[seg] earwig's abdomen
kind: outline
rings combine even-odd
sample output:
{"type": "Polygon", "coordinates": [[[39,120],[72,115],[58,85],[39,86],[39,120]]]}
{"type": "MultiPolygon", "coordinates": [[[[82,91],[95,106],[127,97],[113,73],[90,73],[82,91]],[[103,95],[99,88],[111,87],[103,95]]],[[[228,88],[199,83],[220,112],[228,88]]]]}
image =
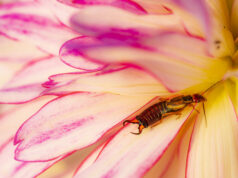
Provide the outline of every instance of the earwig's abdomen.
{"type": "Polygon", "coordinates": [[[141,113],[140,115],[136,116],[136,118],[145,128],[161,120],[162,119],[162,115],[167,112],[166,102],[160,102],[158,103],[153,105],[141,113]]]}

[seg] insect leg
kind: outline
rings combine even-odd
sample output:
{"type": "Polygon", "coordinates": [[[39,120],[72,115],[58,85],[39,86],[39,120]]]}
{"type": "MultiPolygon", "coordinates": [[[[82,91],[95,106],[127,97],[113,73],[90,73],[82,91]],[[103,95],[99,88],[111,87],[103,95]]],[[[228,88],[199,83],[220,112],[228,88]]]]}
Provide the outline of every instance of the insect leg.
{"type": "Polygon", "coordinates": [[[207,120],[206,116],[204,102],[203,104],[203,108],[205,119],[206,127],[207,125],[207,120]]]}
{"type": "Polygon", "coordinates": [[[189,106],[193,107],[194,110],[198,113],[200,113],[199,110],[197,110],[193,104],[189,104],[189,106]]]}
{"type": "Polygon", "coordinates": [[[163,116],[163,118],[173,115],[178,115],[178,118],[177,116],[176,120],[179,119],[179,118],[182,114],[181,115],[180,111],[176,111],[176,112],[167,113],[167,114],[163,116]]]}

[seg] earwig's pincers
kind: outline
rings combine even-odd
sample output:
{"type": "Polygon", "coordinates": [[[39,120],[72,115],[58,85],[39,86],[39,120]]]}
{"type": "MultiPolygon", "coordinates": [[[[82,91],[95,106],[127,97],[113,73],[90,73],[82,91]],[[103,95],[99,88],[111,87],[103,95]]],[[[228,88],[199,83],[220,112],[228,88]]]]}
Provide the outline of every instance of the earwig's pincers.
{"type": "Polygon", "coordinates": [[[139,135],[141,134],[143,129],[144,129],[144,126],[140,124],[139,123],[138,131],[140,132],[137,133],[131,132],[132,134],[139,135]]]}
{"type": "Polygon", "coordinates": [[[133,134],[137,135],[141,134],[144,127],[145,126],[141,125],[141,123],[136,119],[132,119],[134,120],[126,120],[123,122],[123,126],[127,125],[125,124],[127,123],[138,124],[138,133],[130,132],[133,134]]]}

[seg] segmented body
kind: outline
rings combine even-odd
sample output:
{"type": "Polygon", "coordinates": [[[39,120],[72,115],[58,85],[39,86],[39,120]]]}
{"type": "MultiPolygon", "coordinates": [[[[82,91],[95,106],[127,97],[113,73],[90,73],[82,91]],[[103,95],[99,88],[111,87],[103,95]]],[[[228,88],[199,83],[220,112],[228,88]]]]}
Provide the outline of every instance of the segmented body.
{"type": "Polygon", "coordinates": [[[139,125],[138,130],[139,128],[139,132],[133,134],[140,134],[143,129],[154,124],[158,122],[165,117],[170,115],[174,115],[175,114],[180,115],[180,111],[184,109],[185,107],[194,103],[197,103],[206,101],[206,100],[202,95],[198,94],[193,94],[195,95],[189,95],[183,96],[185,95],[178,96],[171,99],[166,99],[155,104],[151,106],[145,110],[134,119],[131,121],[127,120],[123,122],[123,126],[126,123],[130,123],[137,124],[139,125]]]}
{"type": "Polygon", "coordinates": [[[167,106],[167,102],[165,101],[154,104],[154,105],[151,106],[140,114],[141,115],[136,116],[136,118],[145,128],[161,120],[164,114],[169,113],[171,109],[170,110],[167,106]]]}

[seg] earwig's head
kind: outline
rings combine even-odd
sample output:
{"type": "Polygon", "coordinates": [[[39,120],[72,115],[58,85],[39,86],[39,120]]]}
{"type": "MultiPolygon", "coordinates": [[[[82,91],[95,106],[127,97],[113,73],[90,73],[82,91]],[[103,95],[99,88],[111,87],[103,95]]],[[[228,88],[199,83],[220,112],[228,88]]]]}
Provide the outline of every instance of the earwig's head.
{"type": "Polygon", "coordinates": [[[206,98],[199,94],[194,94],[193,97],[193,101],[194,103],[205,102],[206,100],[206,98]]]}

